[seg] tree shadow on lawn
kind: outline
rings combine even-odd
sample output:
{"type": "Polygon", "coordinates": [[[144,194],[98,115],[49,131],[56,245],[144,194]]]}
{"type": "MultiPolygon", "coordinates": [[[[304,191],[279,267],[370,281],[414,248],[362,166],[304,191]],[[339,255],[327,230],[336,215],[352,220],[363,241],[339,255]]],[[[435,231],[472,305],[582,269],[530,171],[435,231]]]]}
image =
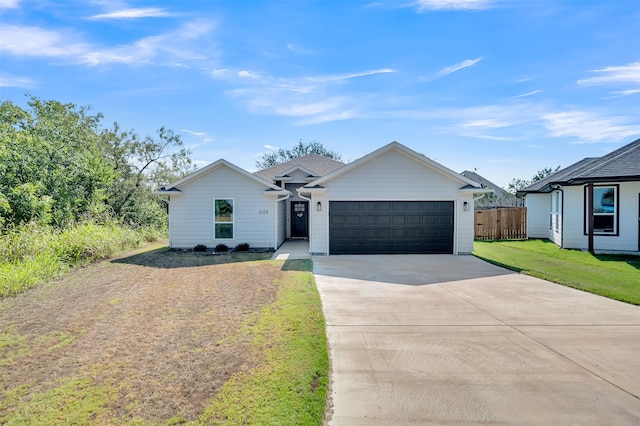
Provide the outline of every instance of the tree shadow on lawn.
{"type": "Polygon", "coordinates": [[[593,256],[600,261],[609,262],[623,262],[628,264],[636,269],[640,270],[640,256],[636,255],[626,254],[594,254],[593,256]]]}
{"type": "Polygon", "coordinates": [[[266,260],[271,258],[273,252],[235,252],[221,253],[203,252],[181,251],[169,249],[168,247],[162,247],[155,249],[139,253],[135,253],[111,260],[110,263],[125,264],[167,269],[205,266],[223,264],[247,262],[266,260]]]}
{"type": "Polygon", "coordinates": [[[296,271],[309,272],[313,272],[313,264],[311,259],[287,259],[283,264],[281,271],[296,271]]]}

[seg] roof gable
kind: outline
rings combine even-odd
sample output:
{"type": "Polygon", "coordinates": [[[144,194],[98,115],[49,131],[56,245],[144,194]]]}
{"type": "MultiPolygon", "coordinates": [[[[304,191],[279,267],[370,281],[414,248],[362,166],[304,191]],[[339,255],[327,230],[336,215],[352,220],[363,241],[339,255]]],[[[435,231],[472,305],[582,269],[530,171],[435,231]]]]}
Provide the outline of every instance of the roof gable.
{"type": "Polygon", "coordinates": [[[364,156],[359,159],[340,168],[308,184],[306,187],[320,186],[365,164],[374,159],[384,155],[389,152],[394,151],[398,152],[414,160],[422,165],[438,172],[462,185],[469,185],[474,188],[481,188],[480,184],[457,173],[434,161],[421,154],[418,153],[399,143],[394,141],[364,156]]]}
{"type": "Polygon", "coordinates": [[[512,195],[506,191],[501,187],[495,184],[484,177],[474,172],[466,170],[460,174],[471,180],[480,184],[484,187],[493,189],[496,196],[501,197],[512,195]]]}
{"type": "Polygon", "coordinates": [[[320,177],[344,166],[344,163],[316,154],[312,154],[301,157],[295,158],[286,162],[255,172],[253,174],[268,182],[273,182],[279,176],[285,175],[297,169],[303,170],[313,177],[320,177]]]}
{"type": "Polygon", "coordinates": [[[280,191],[283,189],[276,186],[270,182],[266,181],[258,176],[254,175],[239,167],[223,159],[221,159],[202,168],[167,186],[162,190],[167,192],[184,185],[197,178],[201,177],[222,167],[226,167],[258,183],[263,185],[269,189],[280,191]]]}

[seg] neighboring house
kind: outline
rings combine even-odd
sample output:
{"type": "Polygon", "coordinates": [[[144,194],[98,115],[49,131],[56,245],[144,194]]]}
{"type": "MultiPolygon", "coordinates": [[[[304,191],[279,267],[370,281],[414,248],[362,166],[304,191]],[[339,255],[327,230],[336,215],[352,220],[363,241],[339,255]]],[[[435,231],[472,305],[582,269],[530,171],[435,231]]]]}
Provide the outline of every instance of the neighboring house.
{"type": "Polygon", "coordinates": [[[640,252],[640,139],[601,157],[584,159],[541,180],[519,191],[517,195],[525,198],[527,213],[528,238],[547,238],[564,248],[614,252],[640,252]]]}
{"type": "Polygon", "coordinates": [[[287,239],[308,239],[312,254],[406,253],[470,253],[473,249],[474,225],[473,196],[491,191],[395,141],[349,164],[345,164],[315,155],[302,157],[252,174],[224,160],[219,160],[160,190],[156,194],[169,196],[169,242],[171,247],[188,248],[201,244],[211,247],[221,243],[231,247],[241,243],[249,243],[252,247],[277,248],[287,239]]]}
{"type": "Polygon", "coordinates": [[[501,207],[523,207],[523,201],[482,176],[472,171],[465,170],[460,174],[482,185],[483,187],[493,189],[493,193],[487,193],[482,197],[475,200],[475,209],[485,209],[501,207]]]}

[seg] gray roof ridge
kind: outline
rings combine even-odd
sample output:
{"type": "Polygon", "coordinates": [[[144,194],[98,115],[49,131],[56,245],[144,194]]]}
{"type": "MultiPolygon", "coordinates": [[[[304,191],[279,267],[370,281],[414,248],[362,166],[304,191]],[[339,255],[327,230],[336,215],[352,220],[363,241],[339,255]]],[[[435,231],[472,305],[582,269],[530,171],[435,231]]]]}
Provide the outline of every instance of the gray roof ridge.
{"type": "Polygon", "coordinates": [[[595,171],[604,167],[613,162],[617,160],[621,157],[627,155],[635,150],[640,150],[640,139],[623,146],[612,152],[601,157],[597,157],[601,161],[596,164],[591,168],[580,173],[577,177],[581,176],[586,176],[595,171]]]}

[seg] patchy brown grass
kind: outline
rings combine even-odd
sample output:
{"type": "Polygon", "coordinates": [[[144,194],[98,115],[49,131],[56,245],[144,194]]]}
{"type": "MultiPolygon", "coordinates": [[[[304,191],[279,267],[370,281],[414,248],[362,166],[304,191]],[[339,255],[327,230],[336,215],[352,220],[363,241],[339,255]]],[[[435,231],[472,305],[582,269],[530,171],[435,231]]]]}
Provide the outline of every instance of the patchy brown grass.
{"type": "Polygon", "coordinates": [[[0,299],[0,423],[27,421],[45,422],[55,420],[38,402],[46,405],[59,404],[58,411],[79,399],[87,399],[82,389],[91,387],[96,406],[78,407],[84,417],[78,417],[77,422],[115,423],[185,421],[197,419],[224,383],[235,373],[249,370],[253,365],[251,342],[238,331],[253,313],[276,300],[277,281],[283,272],[281,262],[256,262],[269,254],[240,254],[217,256],[146,249],[121,258],[80,269],[58,280],[13,298],[0,299]],[[40,416],[29,419],[25,408],[40,416]]]}

